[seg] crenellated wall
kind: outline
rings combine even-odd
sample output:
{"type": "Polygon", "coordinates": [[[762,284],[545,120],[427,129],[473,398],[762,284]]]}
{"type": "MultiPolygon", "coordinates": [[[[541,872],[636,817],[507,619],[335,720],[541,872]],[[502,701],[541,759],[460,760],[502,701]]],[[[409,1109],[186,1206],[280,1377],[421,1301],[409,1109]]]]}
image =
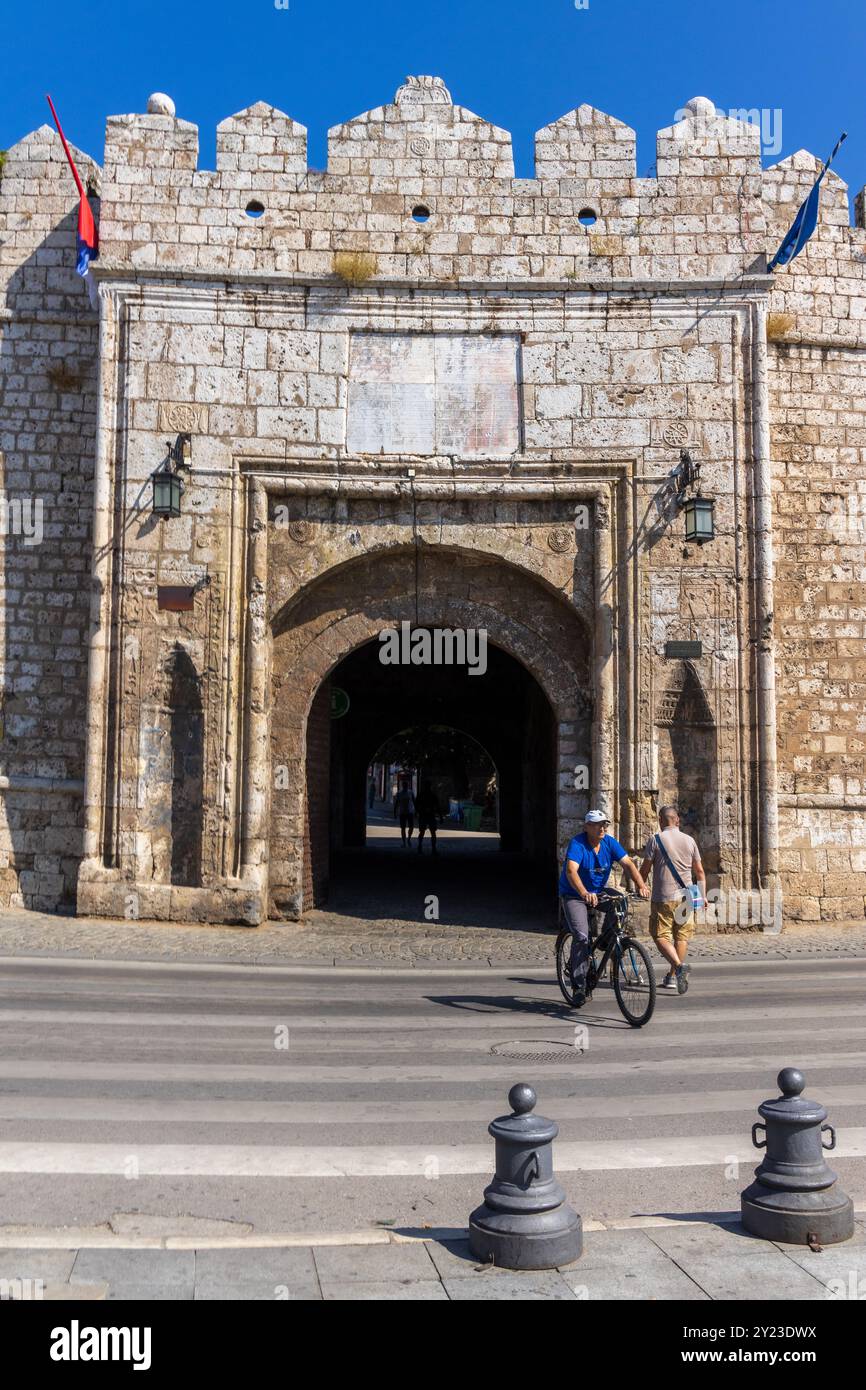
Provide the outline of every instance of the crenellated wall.
{"type": "MultiPolygon", "coordinates": [[[[536,135],[536,178],[514,179],[510,135],[456,105],[439,79],[415,79],[398,91],[395,101],[330,130],[327,172],[306,171],[304,127],[261,102],[219,126],[217,172],[196,171],[196,127],[162,114],[110,118],[106,135],[103,224],[108,263],[114,267],[162,267],[189,271],[340,279],[335,256],[352,251],[374,258],[364,273],[374,283],[544,282],[731,278],[761,267],[816,162],[801,153],[762,173],[759,127],[716,114],[703,97],[688,104],[685,119],[657,134],[656,177],[636,178],[634,131],[605,114],[582,105],[536,135]],[[244,210],[252,199],[266,210],[253,223],[244,210]],[[422,225],[411,216],[418,205],[431,213],[422,225]],[[590,226],[577,220],[587,210],[596,217],[590,226]]],[[[839,223],[845,188],[832,172],[826,181],[821,228],[807,255],[851,259],[866,250],[866,234],[839,223]]]]}

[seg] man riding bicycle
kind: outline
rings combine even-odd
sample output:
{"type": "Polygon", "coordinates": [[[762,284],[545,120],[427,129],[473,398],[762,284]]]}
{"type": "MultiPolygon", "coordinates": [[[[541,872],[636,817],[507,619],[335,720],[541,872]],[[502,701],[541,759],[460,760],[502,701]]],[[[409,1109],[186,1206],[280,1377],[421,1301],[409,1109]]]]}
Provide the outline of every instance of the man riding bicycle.
{"type": "Polygon", "coordinates": [[[585,815],[585,831],[571,840],[567,850],[559,881],[559,894],[565,923],[572,934],[570,966],[574,991],[574,1006],[580,1008],[586,1001],[585,981],[589,952],[589,930],[588,909],[599,906],[599,894],[605,889],[613,865],[620,862],[642,898],[648,898],[650,890],[622,845],[605,832],[609,822],[600,810],[591,810],[585,815]]]}

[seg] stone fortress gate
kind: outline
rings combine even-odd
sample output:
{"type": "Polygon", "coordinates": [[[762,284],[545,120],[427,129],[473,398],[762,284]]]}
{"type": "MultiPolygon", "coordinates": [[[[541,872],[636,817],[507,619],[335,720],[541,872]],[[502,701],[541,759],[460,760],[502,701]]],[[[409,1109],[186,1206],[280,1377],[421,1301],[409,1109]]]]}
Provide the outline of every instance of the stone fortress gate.
{"type": "Polygon", "coordinates": [[[256,924],[269,917],[297,918],[326,893],[331,848],[358,840],[366,766],[383,741],[416,718],[457,726],[488,747],[501,775],[501,843],[551,867],[590,803],[603,806],[628,849],[641,847],[661,802],[680,802],[717,885],[753,894],[781,889],[792,920],[866,916],[866,358],[866,208],[851,228],[845,186],[832,172],[823,183],[820,226],[804,254],[773,277],[766,268],[820,164],[802,151],[762,171],[758,130],[696,97],[659,137],[654,177],[637,178],[633,130],[585,105],[537,133],[534,178],[515,179],[509,134],[455,104],[441,78],[413,77],[390,103],[330,130],[327,171],[308,170],[304,127],[262,102],[219,124],[215,172],[197,169],[198,131],[157,94],[144,114],[109,118],[102,169],[78,156],[100,210],[95,307],[74,272],[75,191],[57,138],[45,126],[7,151],[0,184],[0,443],[7,514],[35,499],[42,505],[42,538],[5,527],[0,902],[89,914],[256,924]],[[485,630],[490,664],[483,679],[445,668],[399,671],[399,691],[375,657],[379,631],[401,625],[485,630]],[[677,495],[683,451],[700,464],[703,495],[714,498],[714,540],[688,545],[677,495]],[[176,517],[154,517],[152,475],[170,461],[185,485],[176,517]],[[352,689],[351,715],[331,724],[332,684],[352,689]]]}

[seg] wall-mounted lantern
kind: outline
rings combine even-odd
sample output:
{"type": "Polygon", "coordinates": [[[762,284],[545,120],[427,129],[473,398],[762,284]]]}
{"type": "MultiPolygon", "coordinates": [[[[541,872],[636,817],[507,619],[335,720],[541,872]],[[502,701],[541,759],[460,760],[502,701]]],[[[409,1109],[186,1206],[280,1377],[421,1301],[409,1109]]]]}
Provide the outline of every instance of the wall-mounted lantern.
{"type": "Polygon", "coordinates": [[[687,542],[702,545],[715,538],[714,518],[714,498],[701,495],[700,476],[700,462],[694,460],[688,450],[682,450],[681,459],[675,475],[677,486],[677,504],[685,513],[685,538],[687,542]],[[695,495],[691,497],[685,496],[690,488],[696,488],[695,495]]]}
{"type": "Polygon", "coordinates": [[[699,495],[688,500],[684,505],[685,525],[685,537],[687,542],[702,545],[714,539],[714,499],[699,495]]]}
{"type": "Polygon", "coordinates": [[[180,469],[189,470],[191,459],[191,436],[187,434],[179,434],[173,444],[169,442],[167,446],[168,453],[164,463],[153,474],[151,478],[153,489],[152,514],[163,520],[181,516],[181,499],[184,489],[184,482],[180,475],[180,469]]]}

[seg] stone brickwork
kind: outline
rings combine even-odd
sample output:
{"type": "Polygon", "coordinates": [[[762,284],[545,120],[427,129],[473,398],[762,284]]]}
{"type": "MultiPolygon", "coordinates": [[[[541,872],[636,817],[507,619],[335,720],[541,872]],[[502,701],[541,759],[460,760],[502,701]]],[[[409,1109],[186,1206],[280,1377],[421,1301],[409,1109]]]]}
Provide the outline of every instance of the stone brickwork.
{"type": "MultiPolygon", "coordinates": [[[[0,480],[3,529],[0,760],[0,903],[47,909],[74,907],[80,858],[87,691],[87,659],[97,384],[98,320],[74,267],[75,198],[66,160],[54,132],[45,125],[7,151],[0,184],[0,480]]],[[[85,154],[75,152],[82,178],[94,181],[99,172],[85,154]]]]}
{"type": "Polygon", "coordinates": [[[5,294],[2,446],[7,479],[56,490],[67,510],[39,551],[7,542],[6,746],[8,857],[4,893],[44,907],[70,898],[77,861],[79,912],[256,923],[269,913],[297,917],[314,894],[313,842],[325,833],[308,796],[308,767],[324,765],[314,701],[339,662],[394,622],[478,625],[536,681],[528,758],[550,745],[551,857],[572,833],[589,797],[607,808],[622,841],[640,847],[660,801],[683,800],[720,888],[785,889],[790,915],[810,919],[866,916],[866,557],[863,354],[866,343],[866,229],[849,226],[846,187],[831,173],[824,181],[819,229],[799,260],[771,278],[765,268],[819,167],[803,151],[762,172],[758,128],[720,116],[700,97],[658,138],[655,176],[637,178],[633,131],[584,105],[537,134],[535,178],[515,179],[509,134],[456,105],[441,79],[411,77],[390,103],[331,130],[327,171],[307,170],[305,128],[262,102],[219,125],[215,172],[197,169],[198,132],[160,98],[148,113],[110,118],[101,178],[98,365],[95,315],[71,271],[74,191],[51,132],[37,132],[10,152],[0,189],[5,294]],[[715,498],[716,540],[686,547],[674,478],[683,448],[702,464],[702,489],[715,498]],[[192,436],[181,516],[161,523],[150,515],[151,478],[178,433],[192,436]],[[94,603],[85,691],[86,589],[82,575],[92,501],[94,603]],[[77,385],[50,395],[39,357],[73,360],[77,385]],[[160,590],[187,588],[193,606],[182,614],[161,606],[160,590]],[[665,650],[682,641],[702,644],[688,664],[665,650]],[[84,805],[80,794],[85,714],[88,732],[84,805]]]}

